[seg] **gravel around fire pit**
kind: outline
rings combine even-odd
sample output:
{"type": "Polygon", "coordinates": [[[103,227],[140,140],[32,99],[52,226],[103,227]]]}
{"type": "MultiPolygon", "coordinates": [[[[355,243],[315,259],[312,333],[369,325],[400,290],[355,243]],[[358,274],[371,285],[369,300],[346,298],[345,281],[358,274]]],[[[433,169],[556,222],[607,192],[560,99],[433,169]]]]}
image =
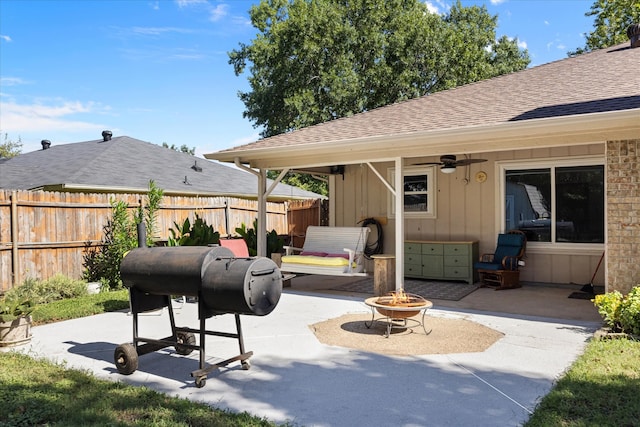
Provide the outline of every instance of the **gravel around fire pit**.
{"type": "MultiPolygon", "coordinates": [[[[412,330],[408,328],[404,329],[393,329],[389,338],[385,337],[386,326],[384,322],[376,322],[369,330],[364,324],[372,319],[370,314],[348,314],[309,326],[319,341],[325,344],[350,348],[370,352],[391,355],[411,355],[483,352],[505,335],[495,330],[471,321],[463,319],[455,319],[426,315],[424,320],[427,331],[431,330],[430,334],[426,336],[422,327],[416,327],[412,330]]],[[[418,315],[413,318],[421,322],[423,315],[418,315]]],[[[383,319],[378,314],[375,319],[383,319]]]]}

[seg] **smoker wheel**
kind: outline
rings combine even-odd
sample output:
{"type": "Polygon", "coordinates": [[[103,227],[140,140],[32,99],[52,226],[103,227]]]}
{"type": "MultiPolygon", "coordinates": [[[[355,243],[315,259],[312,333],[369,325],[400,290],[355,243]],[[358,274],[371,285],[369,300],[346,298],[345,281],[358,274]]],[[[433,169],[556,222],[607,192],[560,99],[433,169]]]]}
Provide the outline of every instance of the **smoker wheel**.
{"type": "Polygon", "coordinates": [[[138,367],[138,357],[136,349],[132,344],[128,343],[117,346],[114,352],[114,359],[116,367],[119,373],[125,375],[129,375],[136,371],[138,367]]]}
{"type": "Polygon", "coordinates": [[[180,331],[176,333],[176,340],[177,344],[175,345],[175,349],[178,354],[184,356],[188,355],[192,353],[193,349],[181,344],[191,345],[195,345],[196,340],[194,333],[180,331]]]}
{"type": "Polygon", "coordinates": [[[195,378],[195,384],[197,388],[201,388],[205,386],[206,382],[206,376],[200,376],[195,378]]]}

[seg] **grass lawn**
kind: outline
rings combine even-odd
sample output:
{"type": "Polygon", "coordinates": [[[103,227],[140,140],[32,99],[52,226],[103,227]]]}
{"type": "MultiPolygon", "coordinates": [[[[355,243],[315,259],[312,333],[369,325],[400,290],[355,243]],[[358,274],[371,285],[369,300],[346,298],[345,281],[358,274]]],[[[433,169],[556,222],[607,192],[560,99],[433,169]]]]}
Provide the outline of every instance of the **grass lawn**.
{"type": "Polygon", "coordinates": [[[567,373],[558,381],[550,393],[544,398],[524,427],[573,426],[608,426],[615,427],[640,425],[640,341],[624,339],[594,339],[588,344],[584,353],[571,367],[567,373]]]}
{"type": "MultiPolygon", "coordinates": [[[[240,414],[214,409],[202,404],[161,394],[144,387],[134,387],[120,383],[96,379],[91,373],[75,370],[13,352],[0,353],[0,426],[30,426],[35,425],[66,426],[137,426],[277,426],[267,420],[244,413],[240,414]]],[[[525,427],[570,426],[640,426],[640,341],[622,339],[596,340],[589,342],[585,351],[558,382],[550,393],[544,397],[525,427]]],[[[35,325],[128,308],[128,292],[124,290],[59,301],[37,307],[33,315],[35,325]]]]}

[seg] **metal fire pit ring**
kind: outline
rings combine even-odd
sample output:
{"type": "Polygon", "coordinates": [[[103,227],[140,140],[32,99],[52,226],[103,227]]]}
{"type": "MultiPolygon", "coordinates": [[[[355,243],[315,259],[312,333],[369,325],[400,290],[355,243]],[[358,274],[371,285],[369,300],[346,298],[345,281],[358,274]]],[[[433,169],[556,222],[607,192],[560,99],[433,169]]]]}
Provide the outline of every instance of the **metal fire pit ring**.
{"type": "Polygon", "coordinates": [[[386,328],[385,338],[390,336],[392,329],[411,329],[422,326],[426,336],[430,334],[433,329],[426,330],[424,319],[427,310],[433,307],[433,303],[421,297],[423,304],[418,306],[409,306],[382,304],[378,302],[380,297],[370,297],[365,300],[365,304],[371,308],[372,313],[372,317],[370,321],[365,321],[365,326],[370,329],[375,322],[380,322],[385,324],[386,328]],[[376,320],[375,315],[376,311],[384,317],[376,320]],[[421,320],[413,319],[414,316],[419,314],[422,312],[421,320]]]}

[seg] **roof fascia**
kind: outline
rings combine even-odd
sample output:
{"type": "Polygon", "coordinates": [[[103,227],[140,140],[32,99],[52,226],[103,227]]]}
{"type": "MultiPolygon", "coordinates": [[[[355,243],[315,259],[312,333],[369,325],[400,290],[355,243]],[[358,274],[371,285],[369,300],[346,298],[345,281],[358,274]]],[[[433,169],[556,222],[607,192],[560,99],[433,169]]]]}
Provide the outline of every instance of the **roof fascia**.
{"type": "Polygon", "coordinates": [[[640,108],[626,110],[509,122],[431,131],[331,141],[293,146],[282,146],[243,150],[237,149],[206,154],[205,158],[228,162],[237,160],[254,168],[277,169],[287,167],[296,168],[337,164],[349,164],[393,159],[398,157],[437,156],[443,154],[463,154],[589,144],[613,140],[637,138],[640,133],[640,108]]]}

